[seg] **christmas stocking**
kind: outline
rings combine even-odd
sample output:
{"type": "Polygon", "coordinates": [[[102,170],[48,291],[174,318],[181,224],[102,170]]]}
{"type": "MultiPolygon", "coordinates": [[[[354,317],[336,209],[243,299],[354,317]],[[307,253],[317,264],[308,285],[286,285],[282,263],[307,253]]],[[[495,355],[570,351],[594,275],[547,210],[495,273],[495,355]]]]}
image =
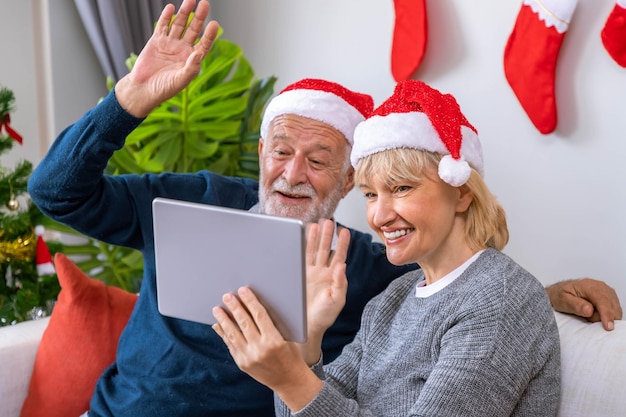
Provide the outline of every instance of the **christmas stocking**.
{"type": "Polygon", "coordinates": [[[626,67],[626,0],[617,0],[614,8],[610,14],[601,33],[602,43],[609,54],[621,67],[626,67]]]}
{"type": "Polygon", "coordinates": [[[504,72],[508,82],[523,108],[536,128],[543,134],[551,133],[556,127],[557,117],[555,91],[555,77],[558,53],[560,49],[578,0],[524,0],[515,24],[506,45],[504,53],[504,72]]]}
{"type": "Polygon", "coordinates": [[[391,63],[392,75],[397,82],[409,79],[417,69],[423,57],[427,40],[427,20],[425,0],[394,0],[395,19],[391,57],[391,63]]]}

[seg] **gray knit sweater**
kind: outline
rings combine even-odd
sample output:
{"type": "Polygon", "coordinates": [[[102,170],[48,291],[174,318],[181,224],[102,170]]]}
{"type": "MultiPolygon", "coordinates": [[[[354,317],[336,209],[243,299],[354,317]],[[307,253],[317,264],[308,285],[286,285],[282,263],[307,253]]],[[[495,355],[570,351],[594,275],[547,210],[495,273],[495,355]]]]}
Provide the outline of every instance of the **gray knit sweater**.
{"type": "MultiPolygon", "coordinates": [[[[325,382],[322,390],[306,407],[293,415],[298,417],[397,416],[465,416],[555,416],[558,410],[560,387],[560,355],[558,330],[547,294],[538,280],[501,252],[488,248],[459,277],[446,287],[426,298],[416,298],[415,285],[424,277],[421,270],[411,272],[395,280],[382,294],[370,301],[363,314],[361,328],[354,340],[335,361],[323,368],[318,364],[313,368],[325,382]]],[[[288,408],[276,397],[276,416],[291,416],[288,408]]]]}

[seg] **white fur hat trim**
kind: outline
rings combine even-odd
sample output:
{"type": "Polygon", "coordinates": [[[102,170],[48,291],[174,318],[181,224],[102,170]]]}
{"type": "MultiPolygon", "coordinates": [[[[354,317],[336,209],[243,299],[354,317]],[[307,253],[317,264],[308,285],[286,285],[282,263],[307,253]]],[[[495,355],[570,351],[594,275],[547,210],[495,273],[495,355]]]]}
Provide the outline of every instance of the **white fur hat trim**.
{"type": "Polygon", "coordinates": [[[357,109],[335,94],[319,90],[299,89],[283,92],[270,101],[265,110],[262,121],[260,133],[263,138],[267,137],[270,124],[275,117],[284,114],[292,114],[313,119],[328,124],[342,133],[350,144],[352,144],[356,125],[366,119],[357,109]]]}
{"type": "MultiPolygon", "coordinates": [[[[422,112],[410,112],[406,113],[392,113],[386,116],[375,115],[356,126],[354,143],[351,155],[351,163],[355,168],[360,159],[366,156],[389,149],[406,148],[421,149],[449,156],[450,153],[426,114],[422,112]]],[[[480,175],[484,175],[484,167],[482,149],[477,134],[470,128],[466,126],[461,126],[462,139],[460,153],[461,157],[459,161],[451,157],[442,159],[439,169],[439,176],[447,183],[454,186],[459,186],[465,183],[469,177],[469,166],[473,167],[480,175]]]]}

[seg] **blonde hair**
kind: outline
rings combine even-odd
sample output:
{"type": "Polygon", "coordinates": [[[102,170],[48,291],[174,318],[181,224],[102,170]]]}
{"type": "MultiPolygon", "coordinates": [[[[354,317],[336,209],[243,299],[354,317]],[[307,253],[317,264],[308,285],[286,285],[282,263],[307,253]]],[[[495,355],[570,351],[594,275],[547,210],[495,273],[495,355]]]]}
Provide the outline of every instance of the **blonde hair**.
{"type": "MultiPolygon", "coordinates": [[[[501,250],[507,245],[509,237],[505,211],[491,192],[478,172],[472,168],[470,178],[465,184],[473,194],[473,198],[465,214],[466,218],[465,233],[468,245],[473,249],[478,250],[490,247],[501,250]]],[[[436,172],[442,154],[409,148],[387,150],[372,154],[360,159],[356,168],[355,177],[356,184],[366,183],[373,179],[380,180],[386,184],[390,185],[405,181],[415,182],[423,176],[428,176],[431,168],[436,172]]],[[[429,179],[443,181],[437,176],[429,179]]]]}

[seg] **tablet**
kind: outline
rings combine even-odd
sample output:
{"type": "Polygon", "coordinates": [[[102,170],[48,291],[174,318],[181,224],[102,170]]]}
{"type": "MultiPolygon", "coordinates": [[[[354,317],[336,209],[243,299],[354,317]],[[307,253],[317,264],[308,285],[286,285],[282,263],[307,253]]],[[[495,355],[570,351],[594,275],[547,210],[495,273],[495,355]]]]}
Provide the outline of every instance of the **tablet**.
{"type": "Polygon", "coordinates": [[[211,308],[223,304],[221,300],[224,293],[234,293],[240,286],[249,286],[264,305],[277,328],[286,340],[301,342],[306,341],[306,292],[305,255],[305,227],[303,222],[296,219],[266,215],[241,210],[157,197],[152,203],[155,253],[157,297],[159,313],[165,316],[211,325],[215,323],[211,308]]]}

